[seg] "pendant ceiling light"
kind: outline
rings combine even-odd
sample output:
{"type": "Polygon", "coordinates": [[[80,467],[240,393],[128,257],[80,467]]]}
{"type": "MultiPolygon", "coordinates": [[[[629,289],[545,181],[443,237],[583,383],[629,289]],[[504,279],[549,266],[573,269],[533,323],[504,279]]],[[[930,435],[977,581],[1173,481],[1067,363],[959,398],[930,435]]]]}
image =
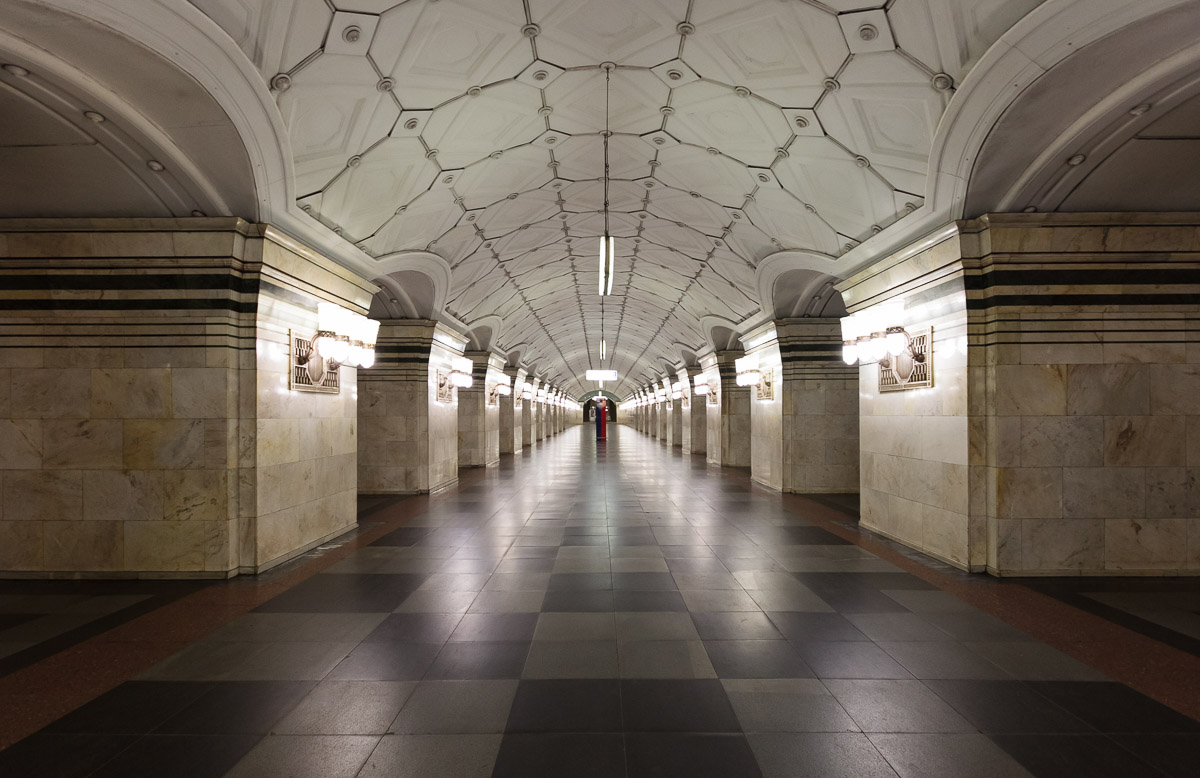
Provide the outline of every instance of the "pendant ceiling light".
{"type": "Polygon", "coordinates": [[[604,296],[612,293],[615,264],[615,243],[609,229],[609,189],[610,177],[609,144],[611,133],[609,126],[609,95],[611,80],[611,73],[615,67],[615,63],[606,62],[601,65],[605,72],[606,83],[605,106],[605,126],[602,134],[603,142],[604,170],[603,176],[604,192],[603,212],[604,220],[604,232],[600,239],[599,254],[599,295],[604,296]]]}

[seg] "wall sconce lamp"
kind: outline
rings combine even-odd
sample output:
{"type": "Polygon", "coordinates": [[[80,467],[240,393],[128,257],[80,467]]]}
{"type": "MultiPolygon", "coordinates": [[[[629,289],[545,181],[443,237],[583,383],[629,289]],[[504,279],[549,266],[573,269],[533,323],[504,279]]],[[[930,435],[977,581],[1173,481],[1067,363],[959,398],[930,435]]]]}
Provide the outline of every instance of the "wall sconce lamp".
{"type": "Polygon", "coordinates": [[[673,383],[671,396],[673,400],[681,400],[684,396],[682,383],[677,381],[673,383]]]}
{"type": "Polygon", "coordinates": [[[289,379],[289,387],[296,390],[336,393],[340,391],[338,370],[343,364],[366,369],[374,366],[376,343],[380,323],[345,309],[335,303],[319,301],[317,329],[310,340],[291,331],[289,347],[292,362],[289,379]]]}
{"type": "Polygon", "coordinates": [[[499,401],[499,397],[512,395],[513,391],[512,386],[512,379],[508,376],[500,376],[492,387],[488,395],[488,405],[497,405],[499,401]]]}
{"type": "Polygon", "coordinates": [[[874,332],[867,336],[860,337],[855,340],[848,340],[843,342],[843,361],[848,364],[876,362],[884,366],[889,366],[894,358],[906,354],[917,364],[924,363],[926,356],[924,350],[914,349],[913,339],[903,327],[893,326],[881,332],[874,332]]]}
{"type": "Polygon", "coordinates": [[[473,365],[470,359],[463,357],[454,357],[451,361],[451,370],[449,374],[449,381],[455,387],[463,389],[471,387],[473,383],[472,371],[473,365]]]}
{"type": "Polygon", "coordinates": [[[754,387],[757,399],[763,401],[770,401],[774,399],[774,370],[770,368],[765,370],[761,369],[756,356],[746,356],[735,361],[736,381],[738,386],[754,387]]]}

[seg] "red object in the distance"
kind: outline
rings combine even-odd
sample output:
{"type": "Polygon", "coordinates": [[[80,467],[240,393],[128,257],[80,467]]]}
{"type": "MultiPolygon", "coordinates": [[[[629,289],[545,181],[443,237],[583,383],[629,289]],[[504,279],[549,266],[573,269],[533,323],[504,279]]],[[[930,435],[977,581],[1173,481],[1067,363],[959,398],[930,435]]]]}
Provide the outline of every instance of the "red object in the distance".
{"type": "Polygon", "coordinates": [[[607,403],[606,398],[598,397],[594,405],[596,414],[596,420],[597,440],[606,440],[607,403]]]}

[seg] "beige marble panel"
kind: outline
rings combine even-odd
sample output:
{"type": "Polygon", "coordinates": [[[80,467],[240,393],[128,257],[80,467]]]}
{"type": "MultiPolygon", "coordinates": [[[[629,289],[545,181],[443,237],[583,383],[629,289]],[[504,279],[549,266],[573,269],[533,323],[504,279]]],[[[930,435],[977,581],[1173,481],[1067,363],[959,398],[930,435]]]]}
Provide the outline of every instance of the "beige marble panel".
{"type": "Polygon", "coordinates": [[[144,420],[123,420],[123,467],[130,469],[180,469],[199,468],[204,466],[204,421],[195,419],[144,420]]]}
{"type": "Polygon", "coordinates": [[[43,467],[47,469],[97,469],[122,467],[123,455],[123,422],[118,420],[90,419],[48,419],[42,422],[43,442],[43,467]]]}
{"type": "MultiPolygon", "coordinates": [[[[82,522],[77,520],[61,521],[43,521],[44,530],[43,551],[44,555],[43,564],[48,571],[77,572],[123,571],[127,569],[124,556],[124,532],[125,522],[107,521],[82,522]]],[[[135,524],[151,525],[155,522],[139,522],[135,524]]]]}
{"type": "Polygon", "coordinates": [[[162,519],[164,514],[164,471],[128,471],[112,469],[86,471],[82,472],[82,519],[87,520],[124,521],[157,521],[162,519]]]}
{"type": "Polygon", "coordinates": [[[0,418],[0,470],[40,469],[42,463],[43,451],[42,426],[44,422],[39,419],[16,419],[0,418]]]}
{"type": "Polygon", "coordinates": [[[165,368],[149,369],[92,369],[91,374],[91,417],[96,418],[141,418],[146,419],[167,417],[168,399],[171,395],[170,370],[165,368]]]}
{"type": "Polygon", "coordinates": [[[88,418],[91,414],[91,371],[87,369],[50,369],[14,370],[11,375],[10,401],[12,418],[88,418]]]}

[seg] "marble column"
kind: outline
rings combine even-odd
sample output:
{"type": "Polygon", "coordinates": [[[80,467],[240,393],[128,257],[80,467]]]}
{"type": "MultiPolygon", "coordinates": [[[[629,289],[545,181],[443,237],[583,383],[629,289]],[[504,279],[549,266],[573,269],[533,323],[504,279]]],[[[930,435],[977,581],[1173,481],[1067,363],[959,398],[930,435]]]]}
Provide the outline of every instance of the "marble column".
{"type": "Polygon", "coordinates": [[[858,368],[847,366],[841,359],[842,343],[840,319],[800,318],[770,322],[741,337],[747,355],[765,375],[769,370],[774,382],[771,392],[751,388],[751,474],[754,481],[777,490],[802,493],[845,493],[858,491],[858,368]]]}
{"type": "Polygon", "coordinates": [[[526,376],[525,390],[522,394],[520,401],[521,425],[521,432],[523,448],[531,448],[536,442],[536,427],[535,423],[534,398],[536,391],[537,379],[526,376]]]}
{"type": "Polygon", "coordinates": [[[743,356],[743,352],[721,351],[707,356],[701,363],[710,385],[716,389],[715,395],[716,403],[707,405],[707,461],[720,466],[749,467],[751,463],[750,450],[751,429],[750,408],[750,392],[748,388],[736,386],[735,360],[743,356]]]}
{"type": "Polygon", "coordinates": [[[682,454],[704,454],[707,449],[707,397],[694,395],[695,378],[703,372],[697,367],[680,367],[678,377],[682,384],[685,398],[682,410],[682,454]]]}
{"type": "Polygon", "coordinates": [[[525,378],[525,370],[514,367],[505,367],[502,372],[511,380],[512,394],[499,398],[500,446],[500,454],[511,454],[520,452],[523,446],[523,441],[521,427],[521,401],[518,388],[525,378]]]}
{"type": "Polygon", "coordinates": [[[1003,214],[947,225],[938,243],[907,248],[839,284],[850,313],[846,331],[902,325],[910,335],[932,332],[932,386],[908,391],[881,391],[879,364],[860,365],[862,524],[956,566],[1005,575],[1200,574],[1199,457],[1191,435],[1200,428],[1200,353],[1187,341],[1200,316],[1192,282],[1200,265],[1197,214],[1114,214],[1003,214]]]}
{"type": "Polygon", "coordinates": [[[660,440],[669,447],[673,445],[673,404],[671,396],[671,379],[667,377],[659,380],[657,386],[666,393],[661,396],[660,407],[660,440]]]}
{"type": "Polygon", "coordinates": [[[290,390],[289,331],[313,334],[318,301],[331,301],[363,314],[376,287],[270,227],[233,218],[5,220],[0,225],[0,327],[6,335],[0,342],[0,572],[23,576],[222,577],[267,570],[356,525],[356,369],[341,367],[338,393],[318,394],[290,390]]]}
{"type": "Polygon", "coordinates": [[[671,421],[672,425],[671,442],[673,447],[682,449],[683,443],[683,431],[684,419],[683,412],[685,400],[689,399],[686,394],[687,390],[687,382],[680,382],[678,375],[668,376],[668,381],[671,382],[671,389],[673,394],[675,384],[679,384],[680,398],[671,397],[671,421]]]}
{"type": "Polygon", "coordinates": [[[365,494],[407,494],[435,492],[458,482],[458,389],[444,386],[455,357],[462,357],[465,340],[438,322],[416,320],[385,320],[381,324],[376,368],[360,378],[359,491],[365,494]]]}
{"type": "Polygon", "coordinates": [[[459,390],[458,454],[460,467],[477,467],[498,464],[500,453],[500,397],[493,392],[499,380],[503,375],[503,359],[489,352],[466,352],[465,356],[473,361],[473,385],[467,390],[459,390]]]}

